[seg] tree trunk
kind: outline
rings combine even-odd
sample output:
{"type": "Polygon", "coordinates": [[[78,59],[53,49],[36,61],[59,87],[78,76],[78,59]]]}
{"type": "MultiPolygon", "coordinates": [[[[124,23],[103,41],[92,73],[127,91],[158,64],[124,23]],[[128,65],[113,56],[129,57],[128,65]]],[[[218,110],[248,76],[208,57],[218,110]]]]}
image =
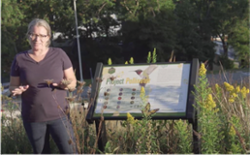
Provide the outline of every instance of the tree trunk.
{"type": "Polygon", "coordinates": [[[224,39],[221,39],[223,47],[224,53],[224,55],[227,59],[228,57],[228,48],[227,44],[224,39]]]}

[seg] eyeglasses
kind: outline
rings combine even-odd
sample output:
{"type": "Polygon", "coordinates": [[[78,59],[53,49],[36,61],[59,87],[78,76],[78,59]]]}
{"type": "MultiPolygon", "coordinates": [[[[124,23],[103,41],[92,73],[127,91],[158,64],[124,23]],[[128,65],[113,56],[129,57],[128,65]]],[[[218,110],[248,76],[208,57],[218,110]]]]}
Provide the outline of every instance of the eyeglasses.
{"type": "Polygon", "coordinates": [[[29,33],[28,36],[33,40],[38,37],[41,39],[44,39],[49,36],[47,35],[41,35],[43,34],[37,35],[38,34],[29,33]]]}

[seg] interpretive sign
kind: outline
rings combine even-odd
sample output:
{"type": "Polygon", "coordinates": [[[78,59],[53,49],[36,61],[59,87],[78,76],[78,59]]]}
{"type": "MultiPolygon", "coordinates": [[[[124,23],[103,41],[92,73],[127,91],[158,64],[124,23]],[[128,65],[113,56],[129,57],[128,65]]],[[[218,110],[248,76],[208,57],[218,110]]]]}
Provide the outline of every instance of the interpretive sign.
{"type": "Polygon", "coordinates": [[[97,68],[95,78],[99,77],[103,82],[93,84],[96,86],[96,90],[92,90],[92,96],[96,95],[95,102],[92,106],[86,119],[98,119],[102,116],[106,119],[125,119],[128,112],[137,118],[142,117],[141,109],[142,110],[146,103],[150,103],[152,109],[160,109],[154,114],[153,118],[165,119],[168,118],[187,118],[187,112],[194,107],[189,105],[190,85],[191,85],[190,80],[192,72],[192,62],[176,62],[174,63],[139,64],[127,65],[103,65],[99,63],[97,68]],[[141,94],[145,91],[144,96],[141,94]]]}
{"type": "MultiPolygon", "coordinates": [[[[113,65],[104,65],[98,62],[95,73],[95,82],[93,82],[89,110],[86,119],[89,123],[93,123],[95,120],[97,135],[101,134],[98,139],[98,146],[99,150],[104,151],[104,146],[106,146],[105,137],[105,124],[101,121],[108,120],[123,120],[127,119],[127,113],[130,113],[136,119],[142,119],[142,109],[150,102],[150,111],[156,109],[157,112],[152,115],[151,119],[186,119],[193,125],[193,130],[198,131],[198,123],[197,118],[199,111],[193,108],[196,106],[194,99],[194,86],[197,82],[199,65],[198,59],[194,59],[190,62],[176,62],[147,64],[113,65]]],[[[194,153],[200,154],[200,139],[193,134],[193,147],[194,153]]]]}

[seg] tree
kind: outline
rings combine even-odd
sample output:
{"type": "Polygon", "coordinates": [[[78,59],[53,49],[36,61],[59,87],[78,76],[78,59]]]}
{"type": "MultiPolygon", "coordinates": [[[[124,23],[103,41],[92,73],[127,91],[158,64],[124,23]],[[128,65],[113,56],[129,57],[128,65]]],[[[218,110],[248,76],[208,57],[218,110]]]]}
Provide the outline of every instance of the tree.
{"type": "Polygon", "coordinates": [[[210,2],[210,8],[211,8],[209,13],[210,15],[209,23],[213,30],[213,36],[217,36],[221,39],[223,46],[225,57],[228,57],[228,48],[227,37],[230,38],[230,37],[233,33],[234,30],[231,28],[236,26],[238,22],[245,18],[245,14],[248,13],[248,0],[225,0],[221,1],[215,0],[210,2]]]}
{"type": "Polygon", "coordinates": [[[47,20],[51,26],[53,31],[60,32],[64,35],[73,37],[72,33],[74,24],[73,25],[74,21],[73,6],[69,4],[73,3],[69,1],[38,0],[37,1],[29,0],[21,1],[23,0],[3,0],[2,3],[2,17],[1,21],[2,33],[2,47],[1,51],[3,60],[2,63],[2,76],[9,77],[9,74],[11,63],[14,58],[15,54],[30,48],[26,39],[26,35],[28,23],[34,18],[41,18],[47,20]]]}
{"type": "Polygon", "coordinates": [[[227,40],[233,33],[233,27],[244,18],[244,14],[247,12],[247,8],[248,4],[247,0],[227,0],[223,1],[209,0],[186,0],[188,1],[180,0],[176,1],[176,12],[178,19],[177,21],[179,26],[178,41],[176,49],[177,55],[183,59],[189,59],[196,56],[202,61],[209,60],[209,63],[212,64],[214,57],[214,45],[212,41],[211,42],[211,37],[219,37],[222,42],[224,50],[225,58],[228,59],[228,46],[227,40]]]}
{"type": "Polygon", "coordinates": [[[74,15],[73,4],[72,0],[35,0],[37,1],[31,0],[20,1],[20,8],[22,11],[26,16],[24,23],[27,25],[32,19],[37,18],[45,19],[50,25],[53,32],[60,32],[64,38],[65,37],[73,38],[75,33],[73,33],[75,29],[74,30],[75,24],[74,15]]]}
{"type": "MultiPolygon", "coordinates": [[[[4,0],[6,1],[2,1],[1,5],[2,11],[1,26],[2,30],[1,49],[1,55],[2,59],[1,66],[1,73],[2,77],[8,77],[9,79],[9,72],[12,60],[13,60],[15,54],[19,53],[18,41],[22,42],[24,42],[19,40],[19,38],[25,38],[25,34],[21,35],[20,32],[22,29],[22,20],[26,17],[20,9],[20,5],[21,4],[16,1],[8,0],[4,0]]],[[[1,79],[5,81],[3,78],[1,79]]]]}
{"type": "Polygon", "coordinates": [[[147,1],[149,0],[120,0],[118,4],[119,10],[118,18],[122,23],[122,28],[120,32],[121,38],[123,45],[123,50],[125,59],[128,60],[132,55],[135,59],[135,62],[146,62],[147,52],[152,50],[156,47],[159,60],[157,61],[166,61],[169,59],[171,51],[172,51],[175,45],[175,29],[176,25],[175,21],[175,17],[173,13],[175,6],[172,0],[166,0],[162,1],[154,0],[147,1]]]}
{"type": "Polygon", "coordinates": [[[178,28],[177,35],[178,33],[177,41],[177,45],[175,49],[177,60],[192,60],[192,58],[198,58],[203,62],[209,59],[210,67],[213,62],[214,56],[214,45],[212,41],[211,42],[212,31],[208,24],[209,15],[208,12],[209,12],[208,1],[192,0],[187,0],[185,1],[176,1],[176,8],[175,13],[177,17],[177,22],[178,28]]]}
{"type": "Polygon", "coordinates": [[[249,27],[249,20],[247,16],[246,18],[236,23],[236,25],[232,28],[232,32],[229,38],[228,42],[234,49],[238,58],[241,62],[241,64],[240,64],[242,68],[249,68],[250,60],[249,42],[249,34],[250,36],[249,27]]]}

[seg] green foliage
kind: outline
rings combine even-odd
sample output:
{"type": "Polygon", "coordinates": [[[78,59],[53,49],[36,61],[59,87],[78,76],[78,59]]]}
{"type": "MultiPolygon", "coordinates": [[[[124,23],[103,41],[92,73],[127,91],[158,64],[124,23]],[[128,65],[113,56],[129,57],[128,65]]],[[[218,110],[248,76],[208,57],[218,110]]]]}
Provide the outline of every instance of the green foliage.
{"type": "MultiPolygon", "coordinates": [[[[175,51],[177,61],[180,60],[190,60],[196,56],[202,61],[209,60],[209,64],[213,63],[214,53],[214,45],[211,40],[211,36],[220,36],[225,46],[225,54],[227,51],[227,45],[226,36],[228,36],[228,42],[236,49],[238,57],[244,60],[241,67],[246,67],[249,63],[249,54],[247,42],[247,28],[247,0],[236,1],[238,0],[215,1],[187,0],[183,1],[171,0],[162,1],[154,0],[121,0],[117,1],[105,0],[78,0],[76,1],[82,58],[84,65],[84,75],[89,71],[88,67],[94,67],[97,62],[105,62],[111,55],[114,63],[120,63],[132,56],[139,63],[145,61],[147,54],[146,52],[153,48],[157,48],[158,62],[165,62],[169,60],[171,51],[175,51]]],[[[36,0],[16,1],[6,0],[2,2],[2,37],[5,38],[2,42],[2,57],[7,58],[2,61],[2,75],[9,75],[9,69],[12,61],[15,54],[30,48],[25,38],[25,34],[27,30],[27,25],[34,17],[43,18],[49,22],[53,31],[62,33],[56,42],[52,41],[52,46],[62,46],[57,43],[62,43],[67,40],[72,47],[64,47],[73,62],[74,69],[78,66],[78,62],[77,52],[75,52],[76,45],[74,40],[75,32],[75,21],[73,5],[73,1],[69,0],[58,1],[46,0],[36,0]]]]}
{"type": "Polygon", "coordinates": [[[147,63],[150,63],[151,61],[151,52],[148,52],[147,63]]]}
{"type": "Polygon", "coordinates": [[[153,54],[151,57],[151,52],[148,52],[147,61],[147,63],[156,63],[157,61],[157,59],[156,48],[154,48],[153,54]]]}
{"type": "Polygon", "coordinates": [[[186,123],[182,120],[178,120],[176,123],[175,129],[178,131],[179,144],[178,146],[179,148],[177,152],[180,154],[188,154],[192,153],[192,143],[190,135],[191,135],[190,133],[190,129],[188,129],[188,124],[186,123]]]}
{"type": "MultiPolygon", "coordinates": [[[[230,127],[228,131],[229,137],[229,145],[231,145],[231,148],[230,146],[228,152],[229,152],[233,154],[234,154],[242,152],[242,149],[240,143],[237,143],[238,140],[236,135],[236,130],[240,130],[239,129],[241,130],[242,127],[241,126],[239,118],[235,117],[237,116],[232,116],[230,122],[231,123],[230,127]]],[[[238,132],[240,131],[237,131],[237,133],[238,132]]]]}
{"type": "MultiPolygon", "coordinates": [[[[226,154],[239,153],[244,154],[249,148],[249,126],[248,122],[249,112],[245,98],[249,90],[243,87],[239,89],[237,88],[233,89],[231,85],[225,88],[215,85],[214,90],[207,84],[206,75],[206,71],[204,67],[200,72],[199,86],[197,85],[196,99],[199,106],[195,107],[201,109],[198,119],[200,128],[195,135],[198,135],[202,142],[202,153],[217,153],[226,154]],[[229,90],[233,92],[237,91],[239,100],[235,103],[222,103],[229,100],[231,96],[229,90]],[[216,107],[210,107],[211,105],[208,101],[208,94],[213,93],[216,104],[216,107]],[[243,99],[239,94],[245,94],[243,99]],[[243,110],[239,110],[243,104],[243,110]]],[[[148,104],[142,109],[145,117],[141,120],[137,120],[130,115],[126,121],[105,121],[107,136],[107,142],[103,153],[122,154],[122,153],[135,154],[135,153],[142,154],[150,153],[161,154],[179,153],[183,154],[192,153],[193,130],[186,120],[152,120],[151,117],[155,110],[150,108],[150,105],[147,101],[145,94],[140,96],[146,99],[142,101],[148,104]]],[[[6,112],[8,111],[13,112],[20,108],[18,105],[6,96],[2,96],[2,103],[9,103],[3,108],[2,119],[2,132],[1,136],[2,140],[1,147],[2,153],[21,153],[23,154],[32,153],[32,149],[23,128],[21,118],[7,117],[6,112]]],[[[82,108],[72,108],[71,116],[73,126],[76,136],[78,149],[81,154],[86,153],[92,154],[97,151],[97,143],[98,137],[95,131],[95,126],[87,123],[85,117],[88,109],[84,110],[82,108]]],[[[56,146],[51,140],[52,153],[59,153],[56,146]]],[[[15,115],[7,115],[11,116],[15,115]]]]}
{"type": "Polygon", "coordinates": [[[211,95],[211,89],[209,86],[208,81],[206,77],[206,70],[204,66],[204,64],[202,64],[199,73],[199,81],[195,88],[196,93],[195,98],[197,105],[195,108],[198,112],[198,116],[199,131],[198,131],[201,136],[201,149],[202,153],[208,154],[215,153],[219,153],[220,147],[219,142],[223,139],[221,131],[222,123],[220,119],[218,117],[217,111],[215,108],[216,106],[212,98],[209,98],[209,95],[211,95]],[[212,104],[210,103],[213,102],[212,104]]]}
{"type": "Polygon", "coordinates": [[[2,7],[1,14],[1,26],[2,38],[5,38],[1,40],[1,57],[4,58],[1,62],[1,67],[2,67],[1,71],[1,75],[9,77],[9,74],[10,66],[15,54],[19,52],[18,42],[23,43],[23,41],[19,38],[25,38],[24,34],[20,34],[20,30],[22,30],[22,21],[24,20],[25,16],[24,12],[20,9],[21,3],[20,5],[17,1],[7,0],[1,2],[1,9],[2,7]]]}
{"type": "Polygon", "coordinates": [[[1,147],[1,153],[6,153],[15,154],[19,152],[20,153],[31,153],[33,152],[30,144],[23,127],[19,109],[20,108],[18,104],[14,101],[10,100],[7,96],[2,96],[2,103],[6,104],[2,107],[2,111],[3,109],[5,113],[1,113],[1,132],[2,130],[1,139],[2,140],[1,147]],[[4,133],[9,133],[7,134],[4,133]]]}
{"type": "MultiPolygon", "coordinates": [[[[249,1],[245,0],[239,0],[241,1],[235,0],[226,0],[224,1],[215,1],[209,2],[209,8],[210,8],[208,13],[210,18],[208,20],[214,36],[218,36],[222,41],[224,47],[225,45],[224,51],[226,58],[228,55],[228,50],[227,37],[229,41],[230,40],[230,36],[235,33],[235,27],[237,30],[238,26],[235,26],[243,21],[241,20],[246,20],[246,16],[248,20],[249,13],[248,8],[249,1]]],[[[232,38],[232,43],[234,39],[232,38]]],[[[238,42],[237,40],[234,41],[238,42]]]]}
{"type": "Polygon", "coordinates": [[[125,146],[127,147],[127,153],[135,153],[135,152],[140,154],[151,153],[158,153],[160,152],[160,148],[159,141],[157,138],[157,136],[159,133],[160,124],[156,121],[152,121],[149,117],[145,117],[141,120],[134,120],[134,119],[130,114],[126,115],[128,116],[127,121],[123,122],[123,124],[126,128],[126,131],[122,137],[124,137],[124,141],[126,142],[125,146]]]}
{"type": "Polygon", "coordinates": [[[4,38],[1,43],[2,47],[1,51],[2,55],[5,59],[1,62],[2,70],[2,76],[6,76],[9,77],[10,68],[12,60],[14,59],[14,55],[30,48],[26,39],[25,35],[27,31],[27,27],[30,21],[34,18],[42,18],[48,21],[54,31],[58,32],[58,31],[73,37],[72,32],[72,28],[74,21],[74,16],[70,1],[45,1],[41,0],[35,1],[31,0],[19,1],[6,0],[2,2],[2,19],[1,17],[2,37],[4,38]],[[71,27],[68,26],[71,25],[71,27]]]}
{"type": "Polygon", "coordinates": [[[199,60],[204,61],[208,60],[213,62],[214,56],[214,45],[211,41],[212,30],[207,21],[209,17],[208,18],[207,12],[209,8],[208,7],[208,1],[192,0],[188,0],[184,1],[178,2],[176,7],[177,23],[177,45],[176,45],[174,50],[176,54],[176,59],[179,60],[192,60],[192,58],[199,58],[199,60]]]}
{"type": "Polygon", "coordinates": [[[73,38],[74,26],[74,16],[73,5],[72,1],[67,0],[65,1],[54,1],[48,0],[50,1],[39,0],[35,1],[31,0],[20,1],[22,12],[24,12],[26,16],[25,21],[23,21],[23,26],[24,24],[26,28],[28,24],[33,18],[41,18],[47,20],[50,25],[54,33],[55,32],[61,32],[62,36],[66,36],[70,38],[73,38]]]}
{"type": "MultiPolygon", "coordinates": [[[[226,69],[233,69],[234,67],[234,62],[223,55],[224,56],[220,56],[218,60],[219,60],[219,61],[225,70],[226,69]]],[[[220,65],[219,63],[218,65],[220,65]]]]}
{"type": "MultiPolygon", "coordinates": [[[[243,0],[239,1],[235,0],[217,1],[201,0],[187,0],[185,1],[176,1],[176,10],[178,30],[176,31],[178,35],[177,38],[177,45],[175,48],[176,56],[177,60],[190,60],[195,57],[199,58],[199,60],[204,61],[209,60],[209,64],[212,64],[214,60],[214,45],[212,41],[211,42],[211,37],[218,37],[221,39],[224,49],[226,59],[228,55],[228,45],[227,40],[234,42],[240,42],[235,40],[231,36],[239,33],[234,33],[238,27],[236,23],[241,23],[242,20],[249,19],[246,16],[247,8],[248,4],[247,0],[243,0]]],[[[243,45],[241,41],[240,46],[243,45]]],[[[245,60],[247,64],[248,61],[245,60]]]]}
{"type": "Polygon", "coordinates": [[[108,153],[112,152],[110,149],[110,144],[111,146],[110,141],[108,141],[105,146],[104,151],[105,152],[110,152],[108,153]]]}
{"type": "Polygon", "coordinates": [[[129,1],[124,0],[120,0],[122,1],[119,1],[119,5],[122,6],[123,11],[125,19],[126,20],[137,21],[141,19],[139,18],[145,18],[154,16],[161,11],[165,9],[166,10],[171,9],[172,11],[175,7],[174,3],[171,1],[161,1],[153,0],[147,1],[149,0],[144,0],[136,1],[136,3],[132,0],[127,0],[129,1]]]}
{"type": "Polygon", "coordinates": [[[156,63],[157,61],[157,59],[156,48],[154,48],[152,59],[152,63],[156,63]]]}
{"type": "Polygon", "coordinates": [[[82,37],[91,38],[98,37],[104,37],[109,38],[109,37],[114,35],[112,31],[115,29],[111,27],[116,27],[120,24],[110,16],[116,12],[115,7],[116,6],[114,2],[109,0],[92,0],[88,1],[84,0],[79,0],[77,1],[78,15],[79,25],[83,26],[87,29],[84,30],[80,29],[80,33],[84,34],[84,36],[82,37]]]}
{"type": "MultiPolygon", "coordinates": [[[[156,47],[155,49],[154,47],[153,55],[151,58],[151,52],[148,53],[147,62],[147,63],[151,63],[152,60],[152,63],[156,63],[157,61],[156,47]]],[[[134,60],[132,56],[129,61],[130,64],[134,64],[134,60]]],[[[108,65],[110,60],[111,62],[111,58],[108,59],[108,65]]],[[[125,63],[126,64],[128,64],[127,60],[125,63]]],[[[111,63],[112,65],[112,62],[111,63]]]]}
{"type": "Polygon", "coordinates": [[[242,61],[240,65],[241,68],[249,68],[250,60],[249,42],[249,34],[250,36],[249,28],[249,24],[248,15],[245,19],[238,21],[234,27],[232,29],[233,32],[232,33],[229,37],[229,41],[228,42],[234,49],[238,58],[238,60],[242,61]]]}
{"type": "Polygon", "coordinates": [[[155,0],[147,1],[146,0],[134,2],[133,0],[127,1],[120,1],[120,5],[121,11],[118,15],[118,19],[122,21],[123,25],[121,31],[122,36],[121,37],[125,46],[130,46],[127,50],[125,47],[124,51],[126,54],[131,55],[139,62],[145,62],[146,56],[149,49],[157,48],[160,62],[168,60],[166,58],[171,51],[175,45],[175,38],[176,34],[175,27],[176,27],[175,22],[174,10],[175,6],[172,1],[159,1],[155,0]]]}

